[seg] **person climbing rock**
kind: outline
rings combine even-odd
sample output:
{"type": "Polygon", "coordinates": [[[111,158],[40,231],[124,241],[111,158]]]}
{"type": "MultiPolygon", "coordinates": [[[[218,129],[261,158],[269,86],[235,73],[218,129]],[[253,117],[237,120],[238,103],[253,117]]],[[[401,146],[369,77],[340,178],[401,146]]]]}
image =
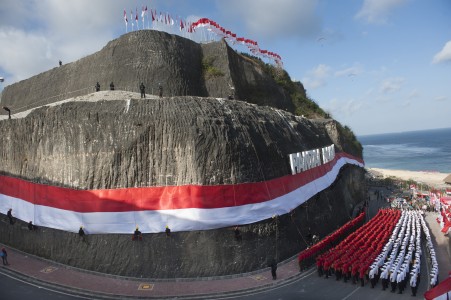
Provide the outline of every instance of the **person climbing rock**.
{"type": "Polygon", "coordinates": [[[12,208],[10,208],[7,213],[7,216],[11,225],[15,224],[14,223],[14,220],[12,214],[12,208]]]}
{"type": "Polygon", "coordinates": [[[139,227],[136,227],[136,228],[134,232],[133,238],[131,239],[136,240],[142,240],[142,234],[140,230],[139,232],[139,227]]]}
{"type": "Polygon", "coordinates": [[[28,224],[28,228],[30,231],[37,230],[38,228],[38,226],[34,225],[31,220],[28,224]]]}

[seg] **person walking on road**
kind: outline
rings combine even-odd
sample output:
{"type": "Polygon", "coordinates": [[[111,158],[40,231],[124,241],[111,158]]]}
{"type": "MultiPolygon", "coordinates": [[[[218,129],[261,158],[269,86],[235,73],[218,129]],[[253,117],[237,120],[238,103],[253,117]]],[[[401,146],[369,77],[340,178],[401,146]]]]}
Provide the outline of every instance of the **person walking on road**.
{"type": "Polygon", "coordinates": [[[7,258],[7,252],[5,248],[2,248],[1,252],[0,253],[1,258],[2,256],[3,265],[9,265],[7,258]]]}
{"type": "Polygon", "coordinates": [[[271,272],[273,280],[276,280],[277,278],[277,273],[276,275],[277,268],[277,264],[275,260],[276,259],[273,259],[270,265],[271,269],[271,272]]]}

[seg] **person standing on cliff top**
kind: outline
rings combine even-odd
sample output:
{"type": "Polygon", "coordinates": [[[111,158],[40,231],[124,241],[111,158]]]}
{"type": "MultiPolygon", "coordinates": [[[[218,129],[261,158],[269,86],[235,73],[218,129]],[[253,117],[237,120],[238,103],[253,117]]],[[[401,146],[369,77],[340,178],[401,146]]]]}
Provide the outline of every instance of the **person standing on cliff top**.
{"type": "Polygon", "coordinates": [[[112,81],[110,84],[110,90],[114,90],[115,89],[114,84],[112,81]]]}
{"type": "Polygon", "coordinates": [[[160,82],[158,87],[159,91],[159,97],[162,98],[163,96],[163,88],[160,82]]]}
{"type": "Polygon", "coordinates": [[[96,92],[100,91],[100,85],[98,81],[95,86],[95,88],[96,92]]]}
{"type": "Polygon", "coordinates": [[[143,83],[143,81],[140,86],[141,98],[146,98],[145,93],[145,87],[143,83]]]}

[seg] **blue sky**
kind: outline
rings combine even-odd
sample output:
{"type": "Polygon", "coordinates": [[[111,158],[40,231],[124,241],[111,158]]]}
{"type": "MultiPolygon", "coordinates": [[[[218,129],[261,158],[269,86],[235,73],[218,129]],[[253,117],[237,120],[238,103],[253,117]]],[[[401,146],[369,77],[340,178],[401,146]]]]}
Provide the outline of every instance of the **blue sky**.
{"type": "MultiPolygon", "coordinates": [[[[260,48],[281,54],[284,65],[292,79],[302,81],[309,96],[341,123],[350,127],[359,135],[451,127],[451,0],[358,0],[327,1],[319,0],[165,0],[143,1],[121,0],[81,0],[73,1],[51,0],[2,0],[0,7],[0,76],[5,78],[0,88],[54,67],[60,58],[63,62],[71,62],[101,49],[108,41],[118,37],[125,32],[123,10],[131,11],[146,5],[151,8],[190,20],[205,17],[211,19],[240,36],[258,41],[260,48]]],[[[236,48],[242,52],[246,48],[236,48]]]]}

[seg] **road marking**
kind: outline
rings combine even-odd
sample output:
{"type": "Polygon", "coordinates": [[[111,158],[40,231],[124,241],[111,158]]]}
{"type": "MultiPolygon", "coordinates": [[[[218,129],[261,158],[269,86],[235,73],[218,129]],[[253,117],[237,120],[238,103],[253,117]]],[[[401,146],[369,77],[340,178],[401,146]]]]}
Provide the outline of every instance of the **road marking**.
{"type": "Polygon", "coordinates": [[[357,288],[345,297],[340,300],[346,300],[347,299],[352,295],[358,290],[362,287],[357,287],[357,288]]]}
{"type": "Polygon", "coordinates": [[[149,291],[153,290],[154,284],[148,283],[141,283],[138,288],[138,290],[144,290],[149,291]]]}
{"type": "Polygon", "coordinates": [[[51,273],[57,270],[59,268],[52,266],[50,266],[45,268],[41,270],[40,271],[40,272],[48,274],[49,273],[51,273]]]}
{"type": "Polygon", "coordinates": [[[267,279],[265,276],[261,275],[256,275],[254,276],[250,276],[250,278],[255,279],[253,280],[259,281],[267,279]]]}

